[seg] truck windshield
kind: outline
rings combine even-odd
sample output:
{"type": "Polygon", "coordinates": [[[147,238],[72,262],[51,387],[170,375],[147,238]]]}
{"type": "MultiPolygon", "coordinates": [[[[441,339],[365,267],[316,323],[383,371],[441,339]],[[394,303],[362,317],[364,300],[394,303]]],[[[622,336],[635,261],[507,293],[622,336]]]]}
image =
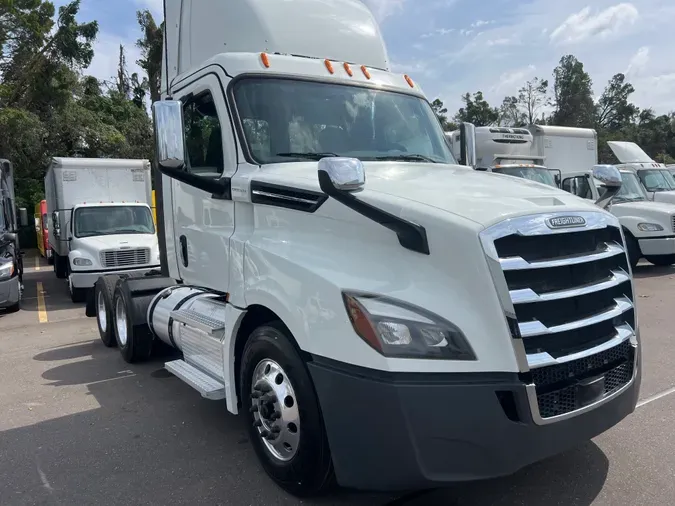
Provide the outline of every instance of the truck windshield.
{"type": "Polygon", "coordinates": [[[74,219],[74,236],[80,238],[105,235],[126,234],[154,234],[155,230],[152,217],[149,208],[142,206],[96,206],[76,209],[74,219]]]}
{"type": "Polygon", "coordinates": [[[655,192],[675,190],[675,181],[669,171],[665,169],[656,169],[650,170],[639,170],[638,173],[639,177],[647,191],[651,192],[655,192]]]}
{"type": "Polygon", "coordinates": [[[526,179],[548,185],[556,188],[558,187],[555,180],[554,175],[550,170],[543,168],[521,167],[501,167],[493,169],[493,172],[501,173],[526,179]]]}
{"type": "Polygon", "coordinates": [[[319,159],[325,156],[340,156],[355,157],[365,161],[395,160],[417,162],[456,163],[445,140],[440,124],[427,101],[418,97],[397,92],[355,86],[285,79],[250,77],[237,82],[233,91],[237,110],[242,122],[245,139],[252,157],[256,163],[265,164],[319,159]]]}
{"type": "Polygon", "coordinates": [[[614,202],[639,201],[645,201],[647,198],[643,188],[635,174],[631,172],[621,172],[622,181],[622,185],[620,189],[613,199],[614,202]]]}

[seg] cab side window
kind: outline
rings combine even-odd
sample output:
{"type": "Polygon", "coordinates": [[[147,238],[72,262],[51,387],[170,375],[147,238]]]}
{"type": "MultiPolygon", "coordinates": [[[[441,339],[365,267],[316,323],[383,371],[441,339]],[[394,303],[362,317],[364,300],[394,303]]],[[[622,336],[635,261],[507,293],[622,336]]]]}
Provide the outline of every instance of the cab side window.
{"type": "Polygon", "coordinates": [[[563,180],[562,187],[563,190],[585,199],[593,199],[592,192],[587,176],[577,176],[575,177],[567,178],[563,180]]]}
{"type": "Polygon", "coordinates": [[[224,160],[220,121],[219,120],[215,103],[210,92],[204,92],[190,99],[183,107],[185,134],[187,170],[195,175],[215,177],[222,174],[224,169],[224,160]]]}

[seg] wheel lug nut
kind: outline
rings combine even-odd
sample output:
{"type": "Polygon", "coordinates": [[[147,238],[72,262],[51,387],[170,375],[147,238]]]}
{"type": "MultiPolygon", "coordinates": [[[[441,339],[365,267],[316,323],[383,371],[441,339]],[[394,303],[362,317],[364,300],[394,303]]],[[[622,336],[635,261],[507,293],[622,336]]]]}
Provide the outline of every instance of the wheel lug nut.
{"type": "Polygon", "coordinates": [[[262,394],[260,392],[256,391],[251,393],[251,397],[252,399],[256,399],[260,398],[262,394]]]}
{"type": "Polygon", "coordinates": [[[255,420],[253,423],[253,427],[261,427],[262,425],[262,421],[260,420],[255,420]]]}
{"type": "Polygon", "coordinates": [[[267,438],[270,436],[270,432],[268,430],[264,429],[265,430],[262,430],[260,434],[261,434],[262,437],[267,438]]]}
{"type": "Polygon", "coordinates": [[[258,412],[259,410],[258,406],[256,405],[252,405],[249,410],[251,413],[258,412]]]}
{"type": "Polygon", "coordinates": [[[275,434],[276,434],[280,433],[281,429],[279,428],[281,427],[275,426],[271,428],[271,432],[275,434]]]}

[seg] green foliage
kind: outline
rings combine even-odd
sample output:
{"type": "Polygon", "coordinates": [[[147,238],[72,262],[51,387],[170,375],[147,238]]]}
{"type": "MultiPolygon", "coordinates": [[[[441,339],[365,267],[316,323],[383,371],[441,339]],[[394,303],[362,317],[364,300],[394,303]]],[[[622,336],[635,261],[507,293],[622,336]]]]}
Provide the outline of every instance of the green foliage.
{"type": "Polygon", "coordinates": [[[456,122],[468,122],[472,123],[476,126],[487,126],[496,124],[499,120],[500,116],[499,110],[490,106],[488,102],[485,100],[481,91],[477,91],[472,95],[467,93],[461,97],[465,105],[461,107],[455,116],[456,122]]]}
{"type": "MultiPolygon", "coordinates": [[[[116,87],[106,89],[93,77],[82,74],[94,57],[93,47],[98,31],[97,21],[77,22],[80,0],[74,0],[56,10],[52,2],[43,0],[0,0],[0,130],[7,135],[0,136],[0,156],[12,160],[16,171],[16,188],[18,204],[30,208],[44,196],[44,172],[51,156],[64,156],[134,158],[149,158],[152,152],[152,138],[151,121],[146,111],[146,93],[151,88],[147,78],[128,74],[124,50],[121,46],[116,87]]],[[[161,67],[161,50],[149,55],[160,60],[155,65],[161,67]]],[[[143,18],[150,26],[154,23],[149,13],[143,18]]]]}
{"type": "Polygon", "coordinates": [[[456,130],[457,126],[456,124],[448,120],[447,113],[448,111],[441,100],[437,98],[430,104],[442,127],[445,132],[456,130]]]}

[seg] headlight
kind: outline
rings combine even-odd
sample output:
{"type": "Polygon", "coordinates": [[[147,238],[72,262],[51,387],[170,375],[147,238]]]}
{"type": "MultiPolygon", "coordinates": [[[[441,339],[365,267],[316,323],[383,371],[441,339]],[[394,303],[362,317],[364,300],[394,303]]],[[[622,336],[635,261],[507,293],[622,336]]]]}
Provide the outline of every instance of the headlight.
{"type": "Polygon", "coordinates": [[[4,263],[0,264],[0,280],[8,279],[12,277],[13,276],[15,271],[14,264],[13,262],[6,262],[8,263],[4,263]]]}
{"type": "Polygon", "coordinates": [[[78,266],[89,266],[93,265],[91,260],[90,260],[86,258],[76,258],[74,259],[73,260],[73,265],[78,266]]]}
{"type": "Polygon", "coordinates": [[[647,232],[652,232],[663,231],[664,229],[661,225],[654,223],[639,223],[637,227],[640,231],[647,232]]]}
{"type": "Polygon", "coordinates": [[[460,360],[476,360],[476,356],[463,334],[456,326],[440,317],[422,309],[403,302],[380,296],[348,294],[344,293],[343,297],[349,318],[356,333],[368,344],[384,356],[404,358],[430,358],[460,360]]]}

